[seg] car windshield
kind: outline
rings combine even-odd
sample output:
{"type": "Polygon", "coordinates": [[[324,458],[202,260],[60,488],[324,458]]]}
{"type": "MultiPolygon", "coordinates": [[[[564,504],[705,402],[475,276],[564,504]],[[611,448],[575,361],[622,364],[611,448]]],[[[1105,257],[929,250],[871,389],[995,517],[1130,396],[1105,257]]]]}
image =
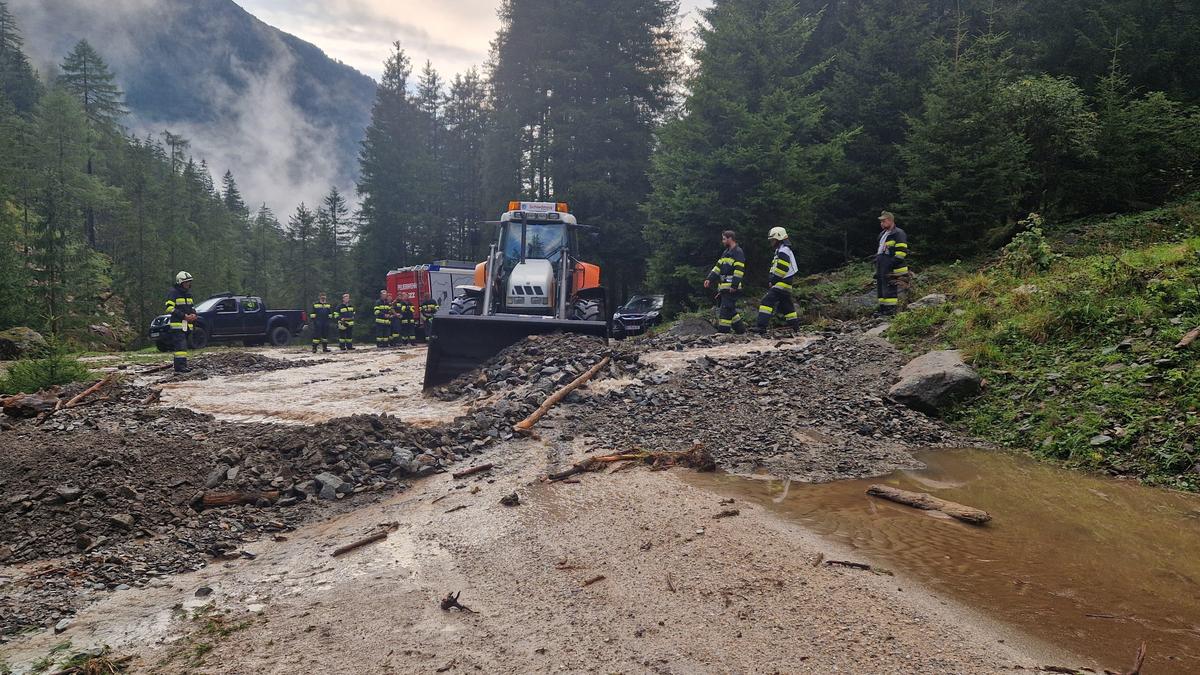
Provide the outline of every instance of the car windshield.
{"type": "MultiPolygon", "coordinates": [[[[566,227],[560,223],[528,223],[526,233],[526,245],[525,258],[530,259],[546,259],[555,264],[558,260],[558,255],[565,242],[566,227]]],[[[504,256],[509,261],[520,260],[521,222],[509,222],[504,233],[504,256]]]]}
{"type": "Polygon", "coordinates": [[[212,311],[218,303],[219,303],[226,298],[217,297],[219,298],[211,298],[203,301],[195,306],[195,311],[198,313],[212,311]]]}
{"type": "Polygon", "coordinates": [[[632,312],[647,312],[657,310],[661,310],[663,302],[662,298],[651,296],[635,296],[628,301],[621,309],[632,312]]]}

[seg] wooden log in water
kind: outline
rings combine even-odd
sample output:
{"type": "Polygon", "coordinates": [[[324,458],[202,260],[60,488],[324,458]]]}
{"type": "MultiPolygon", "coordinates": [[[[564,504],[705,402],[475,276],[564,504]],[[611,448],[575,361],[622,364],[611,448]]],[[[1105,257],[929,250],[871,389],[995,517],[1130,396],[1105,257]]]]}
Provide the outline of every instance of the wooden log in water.
{"type": "Polygon", "coordinates": [[[926,493],[918,493],[878,484],[873,484],[868,489],[866,494],[924,510],[934,510],[939,511],[959,520],[973,524],[982,524],[991,520],[991,516],[985,511],[935,497],[926,493]]]}

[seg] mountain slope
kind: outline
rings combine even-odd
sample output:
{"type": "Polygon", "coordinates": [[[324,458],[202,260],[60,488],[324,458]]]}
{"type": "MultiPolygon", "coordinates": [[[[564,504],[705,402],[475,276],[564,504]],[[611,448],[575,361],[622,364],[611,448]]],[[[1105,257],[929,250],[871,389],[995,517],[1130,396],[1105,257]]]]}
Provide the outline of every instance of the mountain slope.
{"type": "Polygon", "coordinates": [[[127,125],[137,133],[159,134],[165,129],[188,137],[196,154],[207,159],[215,174],[231,168],[249,200],[266,201],[279,210],[289,210],[297,200],[314,201],[333,184],[348,188],[356,178],[358,145],[368,121],[375,88],[371,78],[325,55],[319,48],[263,23],[230,0],[7,0],[23,31],[32,60],[45,76],[79,39],[87,39],[109,63],[126,93],[131,115],[127,125]]]}

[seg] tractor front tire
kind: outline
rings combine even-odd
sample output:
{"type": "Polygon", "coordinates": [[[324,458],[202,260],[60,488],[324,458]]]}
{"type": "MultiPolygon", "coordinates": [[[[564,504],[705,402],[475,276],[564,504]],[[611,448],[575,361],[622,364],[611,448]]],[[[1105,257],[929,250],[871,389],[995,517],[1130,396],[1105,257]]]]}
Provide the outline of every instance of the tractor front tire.
{"type": "Polygon", "coordinates": [[[605,309],[603,300],[589,299],[581,299],[576,301],[572,307],[571,320],[588,321],[597,321],[601,322],[605,321],[605,309]]]}
{"type": "Polygon", "coordinates": [[[448,313],[451,315],[482,315],[482,298],[476,295],[461,295],[453,299],[448,313]]]}

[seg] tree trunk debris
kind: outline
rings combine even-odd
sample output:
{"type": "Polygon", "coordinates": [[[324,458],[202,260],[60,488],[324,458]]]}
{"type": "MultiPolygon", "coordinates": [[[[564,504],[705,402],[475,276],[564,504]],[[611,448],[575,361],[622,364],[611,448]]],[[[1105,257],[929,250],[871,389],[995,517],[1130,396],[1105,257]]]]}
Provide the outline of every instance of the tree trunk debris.
{"type": "Polygon", "coordinates": [[[200,503],[203,508],[219,507],[243,504],[255,505],[262,499],[273,503],[279,499],[280,493],[276,491],[207,491],[201,496],[200,503]]]}
{"type": "Polygon", "coordinates": [[[85,399],[92,394],[115,381],[118,377],[120,373],[114,372],[108,375],[68,401],[62,408],[69,409],[77,406],[85,399]]]}
{"type": "Polygon", "coordinates": [[[380,530],[368,536],[340,547],[334,550],[330,556],[336,557],[370,544],[384,539],[388,537],[388,532],[385,528],[380,530]]]}
{"type": "Polygon", "coordinates": [[[653,469],[660,470],[676,466],[690,467],[700,471],[714,471],[716,467],[715,460],[700,444],[696,444],[690,450],[682,452],[660,452],[640,451],[632,453],[595,456],[586,458],[564,471],[547,475],[546,480],[553,482],[560,481],[582,473],[597,471],[614,462],[637,461],[650,464],[653,469]]]}
{"type": "Polygon", "coordinates": [[[883,485],[875,484],[868,487],[867,494],[887,500],[924,510],[934,510],[942,512],[958,520],[973,524],[982,524],[991,520],[991,516],[985,511],[941,499],[925,493],[917,493],[883,485]]]}
{"type": "Polygon", "coordinates": [[[26,418],[51,414],[62,404],[57,395],[53,390],[34,394],[26,394],[20,393],[6,397],[0,397],[0,404],[5,414],[11,417],[26,418]]]}
{"type": "Polygon", "coordinates": [[[873,569],[871,565],[867,564],[850,561],[836,560],[831,559],[824,562],[828,566],[837,565],[866,571],[870,571],[873,569]]]}
{"type": "Polygon", "coordinates": [[[493,469],[495,464],[490,463],[486,463],[453,473],[452,478],[459,479],[467,477],[493,469]]]}
{"type": "Polygon", "coordinates": [[[541,406],[525,419],[515,425],[514,429],[519,432],[527,432],[552,408],[578,387],[594,377],[598,372],[609,364],[611,357],[606,356],[594,366],[571,382],[564,386],[548,398],[541,406]]]}
{"type": "Polygon", "coordinates": [[[740,515],[740,509],[726,509],[714,515],[712,519],[721,519],[740,515]]]}
{"type": "Polygon", "coordinates": [[[598,575],[583,582],[582,587],[587,587],[598,582],[606,579],[606,575],[598,575]]]}

